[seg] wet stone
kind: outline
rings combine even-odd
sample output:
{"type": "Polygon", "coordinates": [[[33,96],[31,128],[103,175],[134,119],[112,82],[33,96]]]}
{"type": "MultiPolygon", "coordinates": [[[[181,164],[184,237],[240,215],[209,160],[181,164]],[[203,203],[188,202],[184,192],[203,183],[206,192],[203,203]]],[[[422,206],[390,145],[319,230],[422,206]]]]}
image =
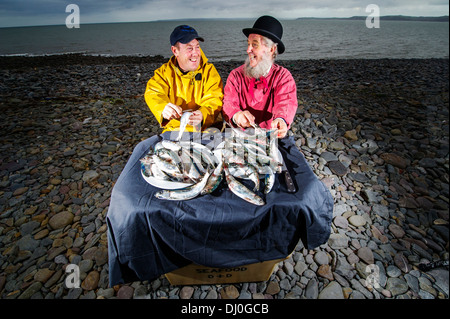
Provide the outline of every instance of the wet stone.
{"type": "Polygon", "coordinates": [[[117,293],[118,300],[119,299],[132,299],[134,292],[134,288],[130,286],[126,285],[125,285],[121,287],[120,288],[117,293]]]}
{"type": "Polygon", "coordinates": [[[446,269],[442,268],[438,268],[429,271],[428,274],[432,276],[435,280],[436,281],[435,285],[441,289],[447,297],[448,299],[449,293],[449,271],[446,269]]]}
{"type": "Polygon", "coordinates": [[[379,216],[384,219],[387,219],[389,216],[389,211],[387,207],[383,205],[375,204],[372,208],[373,213],[379,216]]]}
{"type": "Polygon", "coordinates": [[[366,221],[363,216],[359,215],[353,215],[348,218],[348,222],[352,225],[356,227],[361,227],[365,225],[366,223],[366,221]]]}
{"type": "Polygon", "coordinates": [[[369,264],[369,265],[374,263],[374,256],[372,250],[368,247],[361,247],[358,251],[357,253],[358,257],[362,260],[367,264],[369,264]]]}
{"type": "Polygon", "coordinates": [[[334,141],[329,144],[329,148],[332,150],[339,151],[341,151],[345,149],[345,145],[343,143],[334,141]]]}
{"type": "Polygon", "coordinates": [[[282,290],[286,291],[290,290],[291,286],[289,280],[286,278],[285,278],[281,280],[279,284],[280,289],[284,289],[282,290]]]}
{"type": "Polygon", "coordinates": [[[37,281],[30,285],[18,298],[19,299],[29,299],[42,288],[42,283],[37,281]]]}
{"type": "Polygon", "coordinates": [[[389,265],[386,270],[386,274],[390,277],[396,278],[400,276],[402,272],[401,271],[398,267],[391,265],[389,265]]]}
{"type": "Polygon", "coordinates": [[[365,183],[369,181],[369,179],[365,174],[361,173],[350,173],[349,172],[348,177],[353,180],[361,183],[365,183]]]}
{"type": "MultiPolygon", "coordinates": [[[[207,294],[205,298],[206,299],[217,299],[218,297],[217,291],[213,289],[211,289],[207,294]]],[[[241,292],[240,297],[242,296],[244,300],[245,299],[251,299],[251,294],[247,292],[241,292]]]]}
{"type": "Polygon", "coordinates": [[[338,217],[335,217],[333,222],[335,226],[343,229],[347,229],[349,224],[347,218],[340,216],[336,216],[338,217]]]}
{"type": "Polygon", "coordinates": [[[32,251],[38,247],[40,243],[39,240],[36,240],[29,234],[18,240],[17,244],[20,250],[25,250],[32,251]]]}
{"type": "Polygon", "coordinates": [[[387,282],[386,289],[390,291],[394,297],[402,294],[407,292],[408,288],[408,284],[403,280],[399,278],[388,278],[387,282]]]}
{"type": "Polygon", "coordinates": [[[347,174],[347,168],[339,161],[331,161],[327,163],[328,166],[333,173],[339,176],[343,176],[347,174]]]}
{"type": "Polygon", "coordinates": [[[222,299],[237,299],[239,296],[239,292],[235,286],[234,285],[230,285],[228,286],[227,286],[220,291],[220,296],[221,294],[222,299]]]}
{"type": "Polygon", "coordinates": [[[411,270],[411,267],[408,262],[406,257],[401,253],[397,253],[394,257],[394,262],[395,264],[402,272],[407,273],[411,270]]]}
{"type": "Polygon", "coordinates": [[[346,248],[348,245],[348,237],[343,234],[331,234],[329,239],[328,243],[331,248],[336,249],[346,248]]]}
{"type": "Polygon", "coordinates": [[[82,179],[85,183],[86,182],[90,183],[94,181],[100,176],[96,171],[91,170],[84,172],[82,179]]]}
{"type": "Polygon", "coordinates": [[[317,274],[321,277],[325,278],[331,281],[332,280],[334,280],[334,277],[332,273],[330,265],[326,264],[323,264],[322,266],[321,264],[317,271],[317,274]]]}
{"type": "Polygon", "coordinates": [[[321,251],[318,251],[314,256],[314,261],[319,265],[323,265],[328,264],[328,256],[325,252],[321,251]]]}
{"type": "Polygon", "coordinates": [[[418,278],[410,274],[405,274],[404,277],[408,285],[415,293],[419,293],[420,288],[419,286],[419,282],[418,278]]]}
{"type": "Polygon", "coordinates": [[[266,290],[266,294],[267,293],[271,295],[274,295],[280,292],[280,286],[277,282],[271,281],[268,285],[266,290]]]}
{"type": "Polygon", "coordinates": [[[407,159],[394,153],[382,153],[380,157],[388,164],[390,164],[396,167],[404,169],[410,164],[410,161],[407,159]]]}
{"type": "Polygon", "coordinates": [[[190,286],[184,286],[180,291],[180,299],[190,299],[192,296],[194,292],[194,288],[190,286]]]}
{"type": "Polygon", "coordinates": [[[294,270],[294,268],[293,264],[290,264],[292,263],[286,261],[283,265],[283,269],[286,274],[286,275],[291,276],[294,270]]]}
{"type": "Polygon", "coordinates": [[[31,234],[34,230],[40,226],[40,223],[36,221],[31,221],[21,225],[20,227],[20,231],[22,235],[26,235],[31,234]]]}
{"type": "Polygon", "coordinates": [[[318,283],[315,279],[313,279],[309,281],[306,287],[305,294],[306,299],[317,299],[319,294],[318,283]]]}
{"type": "Polygon", "coordinates": [[[327,163],[328,162],[338,161],[338,158],[333,153],[329,152],[322,152],[320,155],[320,157],[324,159],[327,163]]]}
{"type": "Polygon", "coordinates": [[[329,284],[322,290],[318,296],[318,299],[344,299],[342,288],[337,282],[334,281],[329,284]]]}
{"type": "Polygon", "coordinates": [[[301,276],[303,273],[308,267],[303,261],[299,261],[295,264],[294,269],[297,274],[301,276]]]}
{"type": "Polygon", "coordinates": [[[59,229],[63,228],[68,225],[73,221],[74,216],[71,212],[67,211],[62,212],[55,215],[49,220],[49,224],[52,228],[53,229],[59,229]]]}
{"type": "Polygon", "coordinates": [[[405,233],[405,232],[402,227],[399,226],[395,224],[390,224],[388,228],[389,228],[390,232],[397,238],[401,238],[404,237],[405,233]]]}
{"type": "Polygon", "coordinates": [[[92,290],[97,288],[100,277],[100,276],[99,272],[94,270],[89,273],[82,283],[81,286],[84,290],[92,290]]]}

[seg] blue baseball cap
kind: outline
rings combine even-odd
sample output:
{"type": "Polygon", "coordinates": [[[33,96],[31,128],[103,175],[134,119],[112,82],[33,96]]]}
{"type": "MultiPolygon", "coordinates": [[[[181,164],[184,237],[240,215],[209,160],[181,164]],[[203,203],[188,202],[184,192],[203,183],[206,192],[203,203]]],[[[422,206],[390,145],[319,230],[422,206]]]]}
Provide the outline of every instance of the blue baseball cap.
{"type": "Polygon", "coordinates": [[[172,46],[176,44],[178,42],[185,44],[190,42],[194,39],[204,42],[204,39],[198,35],[197,31],[193,28],[187,25],[181,25],[176,27],[173,31],[170,36],[170,42],[172,46]]]}

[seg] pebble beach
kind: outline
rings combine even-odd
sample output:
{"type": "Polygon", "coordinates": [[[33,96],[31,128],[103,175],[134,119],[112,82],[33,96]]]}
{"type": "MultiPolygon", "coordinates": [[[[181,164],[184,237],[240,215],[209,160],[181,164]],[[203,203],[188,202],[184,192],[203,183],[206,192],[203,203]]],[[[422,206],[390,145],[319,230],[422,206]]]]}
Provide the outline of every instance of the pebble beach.
{"type": "MultiPolygon", "coordinates": [[[[384,299],[449,299],[449,278],[448,265],[422,271],[419,265],[449,260],[449,59],[433,59],[318,60],[276,61],[291,71],[297,83],[299,108],[289,133],[317,176],[329,189],[334,199],[333,223],[329,242],[313,250],[307,250],[300,241],[291,257],[277,264],[269,280],[264,282],[212,285],[172,286],[164,276],[152,281],[136,282],[111,287],[108,282],[107,215],[112,188],[137,143],[161,132],[143,98],[146,83],[156,69],[167,60],[162,57],[100,57],[73,55],[31,57],[0,57],[0,299],[384,299]],[[79,288],[67,288],[67,267],[71,264],[79,265],[81,284],[79,288]],[[368,269],[376,269],[375,282],[373,275],[368,269]]],[[[224,82],[231,70],[239,66],[241,62],[214,62],[224,82]]]]}

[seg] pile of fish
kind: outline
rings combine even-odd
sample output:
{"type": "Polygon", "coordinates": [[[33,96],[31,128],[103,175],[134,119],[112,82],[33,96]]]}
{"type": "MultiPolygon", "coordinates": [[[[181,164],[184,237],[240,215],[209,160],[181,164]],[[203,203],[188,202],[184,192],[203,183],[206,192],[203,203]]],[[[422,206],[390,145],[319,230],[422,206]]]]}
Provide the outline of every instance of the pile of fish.
{"type": "Polygon", "coordinates": [[[177,189],[164,188],[164,182],[162,182],[162,190],[155,194],[156,198],[168,200],[186,200],[213,192],[225,180],[230,190],[239,197],[255,205],[265,205],[264,200],[258,194],[260,187],[260,179],[264,179],[264,194],[269,194],[275,182],[275,174],[281,172],[282,161],[277,142],[276,131],[272,130],[266,130],[256,127],[251,134],[234,128],[230,136],[224,137],[223,141],[212,150],[206,146],[192,141],[170,140],[163,140],[157,143],[141,161],[142,174],[147,177],[155,178],[161,181],[184,183],[189,186],[177,189]],[[251,181],[253,189],[250,189],[237,179],[246,179],[251,181]]]}

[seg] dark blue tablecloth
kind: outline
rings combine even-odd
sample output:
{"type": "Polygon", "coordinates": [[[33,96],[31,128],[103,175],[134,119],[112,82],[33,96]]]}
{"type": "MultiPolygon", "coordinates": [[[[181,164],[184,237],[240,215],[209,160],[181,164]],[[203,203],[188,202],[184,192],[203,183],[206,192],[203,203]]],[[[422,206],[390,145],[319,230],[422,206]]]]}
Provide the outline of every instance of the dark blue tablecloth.
{"type": "Polygon", "coordinates": [[[155,198],[154,194],[159,190],[146,182],[141,175],[140,159],[162,138],[168,138],[164,133],[150,138],[138,144],[113,188],[107,219],[108,228],[109,276],[111,286],[134,281],[154,280],[163,274],[192,263],[213,267],[232,267],[286,257],[294,250],[300,239],[308,249],[312,249],[326,242],[329,238],[333,209],[333,198],[323,183],[317,178],[296,146],[292,137],[279,140],[279,147],[298,191],[294,193],[287,193],[283,177],[278,174],[272,191],[264,197],[266,204],[262,206],[253,205],[238,197],[229,190],[224,180],[215,192],[186,201],[168,201],[155,198]]]}

